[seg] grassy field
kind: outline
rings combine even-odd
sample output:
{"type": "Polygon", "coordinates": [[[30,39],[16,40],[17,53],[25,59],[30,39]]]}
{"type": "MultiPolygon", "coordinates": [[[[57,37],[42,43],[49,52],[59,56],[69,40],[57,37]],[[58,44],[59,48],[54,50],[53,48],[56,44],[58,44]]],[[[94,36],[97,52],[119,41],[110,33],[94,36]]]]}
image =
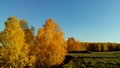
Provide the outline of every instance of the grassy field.
{"type": "Polygon", "coordinates": [[[64,65],[61,66],[64,68],[120,68],[120,51],[115,51],[117,52],[98,52],[84,53],[72,53],[68,54],[68,56],[66,60],[67,60],[64,65]]]}

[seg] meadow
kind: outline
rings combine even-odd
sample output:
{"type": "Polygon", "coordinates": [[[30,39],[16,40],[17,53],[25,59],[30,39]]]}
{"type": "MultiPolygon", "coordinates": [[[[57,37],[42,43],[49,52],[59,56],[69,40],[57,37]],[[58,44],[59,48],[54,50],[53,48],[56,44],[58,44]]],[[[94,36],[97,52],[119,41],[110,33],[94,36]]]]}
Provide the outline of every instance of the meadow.
{"type": "Polygon", "coordinates": [[[67,56],[67,61],[65,63],[67,64],[65,64],[61,67],[66,68],[120,68],[120,51],[111,51],[109,52],[96,52],[82,53],[69,53],[67,56]]]}

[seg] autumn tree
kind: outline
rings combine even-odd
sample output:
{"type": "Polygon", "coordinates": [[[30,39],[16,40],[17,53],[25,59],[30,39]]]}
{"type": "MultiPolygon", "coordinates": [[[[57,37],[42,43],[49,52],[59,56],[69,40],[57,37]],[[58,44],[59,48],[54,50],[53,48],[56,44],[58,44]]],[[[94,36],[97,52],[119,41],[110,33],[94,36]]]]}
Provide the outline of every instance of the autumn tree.
{"type": "MultiPolygon", "coordinates": [[[[30,26],[32,27],[30,29],[26,20],[22,19],[22,21],[21,19],[19,23],[21,27],[25,34],[25,38],[24,36],[25,40],[25,42],[27,46],[23,46],[25,47],[23,48],[24,50],[29,50],[28,53],[29,51],[28,55],[29,54],[28,58],[29,60],[27,66],[33,67],[34,68],[35,63],[34,65],[36,59],[35,56],[32,55],[32,48],[34,44],[34,33],[35,29],[34,26],[30,26]],[[28,49],[24,49],[24,48],[26,48],[28,49]]],[[[35,44],[36,44],[36,43],[35,42],[35,44]]]]}
{"type": "Polygon", "coordinates": [[[120,51],[120,45],[119,43],[116,47],[116,50],[119,51],[120,51]]]}
{"type": "Polygon", "coordinates": [[[108,44],[106,43],[101,43],[101,51],[108,51],[108,44]]]}
{"type": "Polygon", "coordinates": [[[76,41],[73,37],[69,38],[68,37],[67,44],[68,48],[66,49],[69,51],[79,51],[80,49],[80,42],[76,41]]]}
{"type": "Polygon", "coordinates": [[[20,22],[19,22],[21,27],[25,34],[25,43],[30,44],[28,45],[33,45],[34,39],[34,30],[35,30],[33,26],[32,26],[30,29],[26,20],[20,20],[20,22]]]}
{"type": "Polygon", "coordinates": [[[98,43],[97,44],[95,47],[95,51],[99,51],[100,53],[101,49],[101,45],[102,44],[98,43]]]}
{"type": "Polygon", "coordinates": [[[2,33],[4,32],[0,32],[0,45],[3,45],[1,44],[2,40],[2,33]]]}
{"type": "Polygon", "coordinates": [[[0,33],[0,44],[1,42],[1,31],[0,33]]]}
{"type": "Polygon", "coordinates": [[[44,26],[42,27],[44,28],[39,28],[38,31],[36,39],[36,44],[34,46],[36,47],[32,50],[36,50],[34,51],[37,58],[36,63],[36,67],[47,67],[55,65],[58,65],[62,63],[65,57],[66,53],[66,48],[65,50],[66,43],[65,43],[63,35],[64,35],[64,34],[58,26],[56,22],[53,21],[53,19],[48,19],[50,20],[47,20],[44,26]]]}
{"type": "Polygon", "coordinates": [[[89,51],[101,51],[101,47],[100,43],[89,43],[88,48],[89,51]]]}
{"type": "Polygon", "coordinates": [[[86,42],[80,42],[80,51],[87,51],[88,45],[88,43],[86,42]]]}
{"type": "Polygon", "coordinates": [[[116,44],[114,43],[108,43],[108,50],[111,51],[115,51],[116,49],[116,44]]]}
{"type": "Polygon", "coordinates": [[[13,16],[9,18],[8,19],[5,23],[5,28],[2,34],[2,39],[1,40],[2,46],[1,55],[3,60],[4,58],[4,63],[5,63],[4,67],[20,68],[23,68],[26,64],[28,60],[26,56],[28,54],[25,54],[25,53],[20,50],[22,50],[24,45],[25,45],[25,41],[24,36],[25,38],[24,32],[21,28],[19,24],[19,20],[15,18],[17,17],[13,16]]]}

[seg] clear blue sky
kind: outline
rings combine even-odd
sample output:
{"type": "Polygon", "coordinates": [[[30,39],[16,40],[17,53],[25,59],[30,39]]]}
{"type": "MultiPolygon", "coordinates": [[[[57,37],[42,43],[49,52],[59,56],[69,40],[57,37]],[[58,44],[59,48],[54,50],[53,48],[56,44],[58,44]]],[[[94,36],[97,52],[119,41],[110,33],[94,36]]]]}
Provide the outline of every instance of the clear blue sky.
{"type": "Polygon", "coordinates": [[[37,28],[42,27],[42,26],[45,22],[47,19],[52,18],[57,22],[64,32],[65,34],[65,39],[66,39],[73,36],[74,37],[78,40],[80,41],[93,42],[119,42],[120,44],[120,0],[0,0],[0,31],[4,29],[4,23],[7,19],[8,17],[13,16],[17,16],[18,19],[26,19],[30,26],[31,25],[35,26],[37,32],[37,28]]]}

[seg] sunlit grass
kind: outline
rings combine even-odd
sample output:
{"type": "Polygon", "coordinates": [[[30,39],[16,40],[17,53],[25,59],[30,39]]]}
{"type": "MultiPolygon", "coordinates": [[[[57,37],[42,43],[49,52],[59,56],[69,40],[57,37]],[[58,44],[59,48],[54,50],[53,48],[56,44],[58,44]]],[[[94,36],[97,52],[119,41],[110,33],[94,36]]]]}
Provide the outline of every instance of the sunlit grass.
{"type": "Polygon", "coordinates": [[[85,53],[73,53],[68,55],[73,57],[68,64],[63,65],[64,68],[69,68],[67,67],[74,68],[119,68],[120,66],[120,53],[119,55],[120,51],[116,51],[118,52],[93,52],[89,54],[85,53]]]}

